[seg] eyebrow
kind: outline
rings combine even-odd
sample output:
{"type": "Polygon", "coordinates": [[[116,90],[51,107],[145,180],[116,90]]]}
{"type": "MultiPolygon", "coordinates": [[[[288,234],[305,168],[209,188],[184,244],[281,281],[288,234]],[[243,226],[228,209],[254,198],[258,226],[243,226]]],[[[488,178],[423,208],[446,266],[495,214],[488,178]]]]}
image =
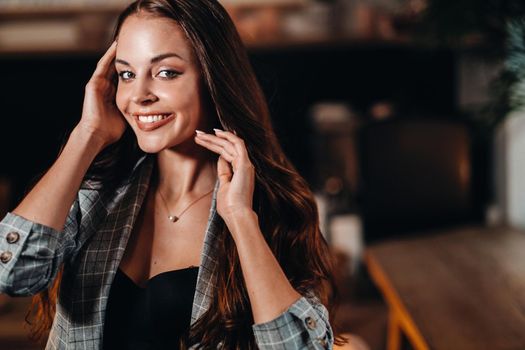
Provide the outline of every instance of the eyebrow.
{"type": "MultiPolygon", "coordinates": [[[[174,52],[170,53],[167,53],[158,55],[154,57],[149,61],[152,63],[156,63],[164,59],[171,57],[176,57],[184,61],[185,61],[181,56],[176,53],[172,53],[174,52]]],[[[130,64],[124,60],[120,59],[115,59],[116,64],[117,63],[120,63],[124,65],[130,66],[130,64]]]]}

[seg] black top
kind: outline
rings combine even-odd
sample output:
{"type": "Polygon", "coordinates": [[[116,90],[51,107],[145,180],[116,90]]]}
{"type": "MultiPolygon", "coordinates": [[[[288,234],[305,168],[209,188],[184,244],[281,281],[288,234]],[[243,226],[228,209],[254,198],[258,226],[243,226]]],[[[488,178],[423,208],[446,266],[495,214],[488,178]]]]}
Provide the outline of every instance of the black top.
{"type": "Polygon", "coordinates": [[[104,327],[103,348],[107,350],[120,349],[126,350],[171,349],[178,349],[179,339],[189,328],[194,294],[197,280],[198,267],[191,267],[183,269],[163,272],[151,278],[145,288],[138,287],[125,273],[118,269],[110,291],[106,312],[106,318],[104,327]]]}

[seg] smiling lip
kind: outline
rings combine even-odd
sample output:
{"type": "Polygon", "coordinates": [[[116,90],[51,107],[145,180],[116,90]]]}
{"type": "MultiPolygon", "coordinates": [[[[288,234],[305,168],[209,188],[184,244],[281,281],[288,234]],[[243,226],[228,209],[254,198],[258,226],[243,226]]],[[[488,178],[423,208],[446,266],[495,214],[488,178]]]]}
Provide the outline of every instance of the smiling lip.
{"type": "Polygon", "coordinates": [[[168,117],[156,122],[147,123],[139,121],[139,115],[166,115],[166,113],[159,113],[157,114],[133,114],[133,116],[140,130],[145,131],[151,131],[161,127],[166,124],[170,122],[174,119],[174,115],[169,113],[168,117]]]}

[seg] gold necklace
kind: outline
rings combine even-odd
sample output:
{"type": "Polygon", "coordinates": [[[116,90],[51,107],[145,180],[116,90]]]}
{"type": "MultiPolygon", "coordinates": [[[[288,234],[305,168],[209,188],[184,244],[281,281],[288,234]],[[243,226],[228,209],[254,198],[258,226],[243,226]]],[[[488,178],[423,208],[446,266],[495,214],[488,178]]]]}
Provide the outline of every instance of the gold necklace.
{"type": "Polygon", "coordinates": [[[185,212],[194,204],[198,201],[206,196],[212,192],[213,192],[213,189],[201,196],[196,199],[189,204],[179,215],[171,214],[167,203],[159,187],[158,191],[161,197],[161,198],[165,205],[168,213],[168,220],[169,220],[173,223],[177,222],[184,213],[185,212]]]}

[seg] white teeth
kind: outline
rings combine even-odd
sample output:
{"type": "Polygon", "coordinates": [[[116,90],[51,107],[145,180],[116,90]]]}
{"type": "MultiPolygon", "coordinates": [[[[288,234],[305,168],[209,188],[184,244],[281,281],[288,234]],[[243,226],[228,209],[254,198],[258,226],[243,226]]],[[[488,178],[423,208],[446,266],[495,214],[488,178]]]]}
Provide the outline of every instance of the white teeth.
{"type": "Polygon", "coordinates": [[[143,116],[139,115],[138,117],[139,121],[143,122],[144,123],[150,123],[157,122],[168,117],[170,115],[168,114],[164,115],[157,115],[143,116]]]}

